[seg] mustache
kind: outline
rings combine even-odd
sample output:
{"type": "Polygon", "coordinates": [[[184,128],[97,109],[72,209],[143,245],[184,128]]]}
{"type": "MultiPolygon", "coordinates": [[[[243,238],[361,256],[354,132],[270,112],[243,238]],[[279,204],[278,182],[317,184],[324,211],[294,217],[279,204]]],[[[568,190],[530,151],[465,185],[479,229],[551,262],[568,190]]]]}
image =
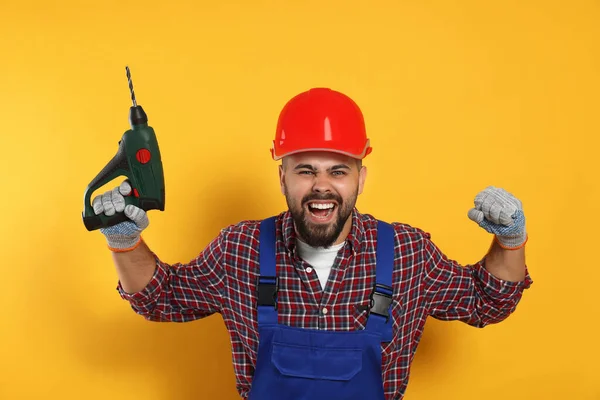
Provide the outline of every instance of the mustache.
{"type": "Polygon", "coordinates": [[[331,200],[335,201],[339,204],[341,205],[343,201],[340,197],[333,194],[330,194],[326,195],[308,195],[304,197],[303,198],[301,203],[304,205],[307,203],[311,201],[322,201],[331,200]]]}

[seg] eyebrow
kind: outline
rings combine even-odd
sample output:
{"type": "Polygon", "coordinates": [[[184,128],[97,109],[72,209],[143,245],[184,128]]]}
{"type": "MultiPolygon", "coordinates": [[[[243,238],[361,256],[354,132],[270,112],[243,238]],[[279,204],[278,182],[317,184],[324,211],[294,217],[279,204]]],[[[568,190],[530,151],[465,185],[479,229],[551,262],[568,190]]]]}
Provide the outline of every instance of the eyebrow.
{"type": "MultiPolygon", "coordinates": [[[[316,171],[316,169],[313,165],[307,164],[299,164],[293,169],[295,170],[304,169],[308,169],[312,171],[316,171]]],[[[329,168],[329,170],[348,169],[349,171],[350,167],[348,165],[344,164],[338,164],[329,168]]]]}
{"type": "Polygon", "coordinates": [[[348,165],[344,164],[338,164],[331,167],[330,170],[345,169],[351,170],[349,169],[351,169],[348,165]]]}
{"type": "Polygon", "coordinates": [[[308,169],[314,171],[316,170],[312,165],[308,164],[299,164],[293,169],[295,170],[304,169],[308,169]]]}

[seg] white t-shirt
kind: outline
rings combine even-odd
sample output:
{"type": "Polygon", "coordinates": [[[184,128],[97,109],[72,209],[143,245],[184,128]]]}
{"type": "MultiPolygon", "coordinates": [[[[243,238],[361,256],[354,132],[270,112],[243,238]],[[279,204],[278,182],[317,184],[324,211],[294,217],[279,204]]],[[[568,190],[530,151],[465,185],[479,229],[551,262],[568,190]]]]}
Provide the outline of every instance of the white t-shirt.
{"type": "Polygon", "coordinates": [[[312,247],[298,239],[297,242],[299,256],[314,268],[314,270],[317,274],[322,288],[324,290],[332,267],[338,252],[344,245],[344,241],[340,244],[332,246],[326,249],[321,247],[318,248],[312,247]]]}

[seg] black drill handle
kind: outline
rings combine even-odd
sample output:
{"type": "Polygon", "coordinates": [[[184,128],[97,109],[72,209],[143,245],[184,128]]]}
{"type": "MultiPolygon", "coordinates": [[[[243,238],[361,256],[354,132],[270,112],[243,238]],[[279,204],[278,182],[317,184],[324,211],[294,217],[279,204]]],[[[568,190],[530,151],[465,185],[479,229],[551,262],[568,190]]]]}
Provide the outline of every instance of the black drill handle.
{"type": "Polygon", "coordinates": [[[98,229],[103,228],[109,227],[130,220],[123,212],[119,212],[121,213],[116,213],[112,216],[109,217],[105,216],[101,217],[100,215],[88,216],[84,216],[83,219],[85,227],[90,231],[98,229]]]}

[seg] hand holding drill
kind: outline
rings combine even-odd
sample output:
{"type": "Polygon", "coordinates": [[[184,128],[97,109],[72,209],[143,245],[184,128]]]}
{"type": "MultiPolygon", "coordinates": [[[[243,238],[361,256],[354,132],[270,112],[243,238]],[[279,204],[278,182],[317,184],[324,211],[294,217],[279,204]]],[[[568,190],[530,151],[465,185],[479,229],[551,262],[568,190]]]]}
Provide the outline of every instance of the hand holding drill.
{"type": "Polygon", "coordinates": [[[100,228],[100,232],[105,235],[110,250],[118,252],[133,250],[141,241],[141,233],[149,224],[149,220],[146,212],[137,206],[130,204],[126,205],[125,196],[132,196],[132,188],[129,181],[125,179],[120,186],[95,197],[92,203],[95,215],[103,214],[110,217],[119,212],[123,212],[129,220],[109,227],[100,228]]]}

